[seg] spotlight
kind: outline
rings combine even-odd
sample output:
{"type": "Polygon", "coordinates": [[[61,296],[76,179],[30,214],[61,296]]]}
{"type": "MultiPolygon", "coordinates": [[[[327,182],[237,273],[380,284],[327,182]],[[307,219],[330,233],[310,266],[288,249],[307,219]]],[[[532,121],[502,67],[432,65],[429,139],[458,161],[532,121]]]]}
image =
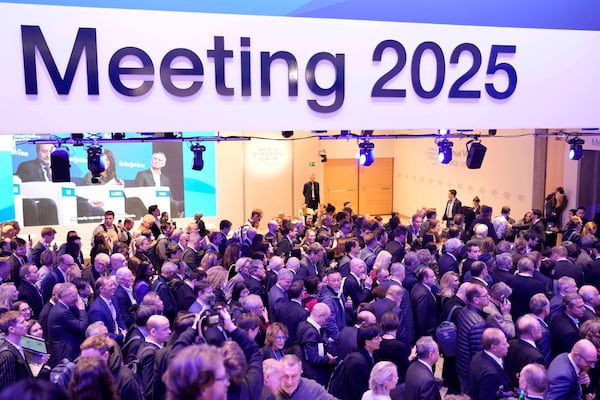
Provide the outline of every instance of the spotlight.
{"type": "Polygon", "coordinates": [[[447,164],[451,162],[452,160],[452,151],[453,143],[447,139],[443,139],[443,140],[437,142],[438,148],[438,161],[443,164],[447,164]]]}
{"type": "Polygon", "coordinates": [[[480,169],[486,152],[487,148],[483,145],[476,139],[470,141],[466,143],[467,153],[466,164],[468,169],[480,169]]]}
{"type": "Polygon", "coordinates": [[[204,166],[203,153],[206,149],[206,147],[205,146],[200,144],[201,143],[196,143],[191,146],[191,150],[194,154],[193,164],[192,169],[197,171],[201,171],[202,170],[204,166]]]}
{"type": "Polygon", "coordinates": [[[438,135],[443,136],[448,136],[446,135],[450,134],[450,129],[439,129],[438,131],[438,135]]]}
{"type": "Polygon", "coordinates": [[[70,182],[70,172],[69,153],[67,148],[58,147],[52,152],[50,157],[51,161],[51,177],[52,182],[70,182]]]}
{"type": "Polygon", "coordinates": [[[319,151],[319,155],[321,159],[322,164],[323,163],[327,162],[327,155],[325,150],[323,149],[319,151]]]}
{"type": "Polygon", "coordinates": [[[112,135],[111,136],[112,140],[121,140],[125,139],[126,135],[125,132],[115,132],[110,134],[112,135]]]}
{"type": "Polygon", "coordinates": [[[583,148],[584,140],[578,137],[575,137],[570,139],[566,142],[570,145],[569,155],[568,155],[570,160],[579,160],[582,158],[583,154],[583,148]]]}
{"type": "Polygon", "coordinates": [[[282,131],[281,133],[284,138],[289,138],[293,136],[294,132],[295,131],[282,131]]]}
{"type": "Polygon", "coordinates": [[[99,177],[101,173],[105,171],[104,159],[103,158],[102,146],[98,145],[91,145],[87,148],[88,160],[88,169],[92,174],[92,183],[97,183],[97,179],[93,179],[99,177]]]}
{"type": "Polygon", "coordinates": [[[372,165],[375,160],[374,149],[374,143],[366,141],[359,143],[359,164],[366,167],[372,165]]]}

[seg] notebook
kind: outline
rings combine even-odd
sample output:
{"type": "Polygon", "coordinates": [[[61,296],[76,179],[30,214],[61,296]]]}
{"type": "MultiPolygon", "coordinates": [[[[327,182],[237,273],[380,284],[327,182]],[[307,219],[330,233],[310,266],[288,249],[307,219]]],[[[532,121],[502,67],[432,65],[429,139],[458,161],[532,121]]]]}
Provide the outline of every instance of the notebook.
{"type": "Polygon", "coordinates": [[[37,338],[32,336],[26,335],[21,338],[21,344],[27,363],[28,363],[34,377],[37,377],[44,364],[43,358],[48,354],[47,350],[46,343],[44,339],[37,338]]]}

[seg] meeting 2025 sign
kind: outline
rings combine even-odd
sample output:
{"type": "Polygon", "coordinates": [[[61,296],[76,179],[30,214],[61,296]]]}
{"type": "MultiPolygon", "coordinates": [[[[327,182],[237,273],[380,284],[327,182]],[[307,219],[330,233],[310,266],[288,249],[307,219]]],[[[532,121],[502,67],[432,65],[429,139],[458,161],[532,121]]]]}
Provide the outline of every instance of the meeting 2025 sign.
{"type": "Polygon", "coordinates": [[[541,128],[595,126],[599,124],[591,103],[600,87],[597,71],[600,38],[597,31],[492,27],[395,22],[324,19],[34,5],[0,3],[1,66],[2,133],[70,131],[149,131],[295,129],[391,129],[448,127],[541,128]]]}

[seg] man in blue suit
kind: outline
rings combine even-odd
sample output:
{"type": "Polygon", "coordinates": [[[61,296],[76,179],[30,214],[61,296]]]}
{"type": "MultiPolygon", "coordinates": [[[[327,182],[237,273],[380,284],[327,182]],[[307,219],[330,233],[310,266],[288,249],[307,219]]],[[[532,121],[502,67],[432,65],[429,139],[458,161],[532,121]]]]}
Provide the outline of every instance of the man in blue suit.
{"type": "Polygon", "coordinates": [[[582,390],[581,385],[586,385],[590,383],[590,378],[587,372],[595,365],[597,358],[597,352],[593,343],[586,339],[582,339],[575,343],[571,351],[572,352],[559,354],[551,363],[548,370],[549,380],[545,399],[550,400],[578,400],[582,398],[582,390]]]}
{"type": "Polygon", "coordinates": [[[99,296],[95,299],[90,308],[90,323],[98,321],[103,321],[108,330],[110,337],[121,344],[126,333],[126,326],[119,309],[119,304],[115,294],[117,285],[114,279],[110,277],[101,277],[96,280],[95,288],[99,296]]]}

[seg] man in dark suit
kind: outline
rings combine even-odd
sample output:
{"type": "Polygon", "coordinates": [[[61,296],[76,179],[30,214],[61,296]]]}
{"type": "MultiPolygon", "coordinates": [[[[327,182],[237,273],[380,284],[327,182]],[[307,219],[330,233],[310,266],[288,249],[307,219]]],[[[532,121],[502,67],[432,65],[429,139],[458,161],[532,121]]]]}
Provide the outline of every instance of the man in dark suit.
{"type": "Polygon", "coordinates": [[[41,238],[32,249],[31,254],[31,262],[41,269],[40,255],[46,250],[52,250],[56,253],[57,250],[56,243],[53,249],[50,246],[55,237],[56,231],[53,227],[44,227],[41,231],[41,238]]]}
{"type": "Polygon", "coordinates": [[[161,152],[157,152],[152,155],[151,164],[151,168],[141,171],[136,174],[135,181],[135,186],[165,186],[170,187],[170,181],[168,177],[162,173],[162,168],[164,168],[166,164],[166,155],[161,152]]]}
{"type": "Polygon", "coordinates": [[[584,302],[585,309],[583,317],[581,319],[581,323],[584,323],[585,321],[598,319],[598,316],[596,314],[596,307],[600,306],[600,295],[598,289],[591,285],[583,285],[579,290],[579,295],[583,298],[584,302]]]}
{"type": "Polygon", "coordinates": [[[298,327],[301,322],[306,320],[309,314],[302,304],[302,299],[304,286],[302,281],[294,281],[290,286],[288,292],[290,299],[281,300],[275,304],[273,321],[282,323],[288,330],[288,337],[285,346],[287,348],[293,345],[297,344],[297,336],[298,327]]]}
{"type": "Polygon", "coordinates": [[[593,343],[586,339],[581,339],[575,343],[569,353],[563,353],[557,356],[551,363],[548,370],[548,387],[544,399],[549,400],[577,400],[582,399],[582,389],[581,385],[586,385],[590,383],[590,379],[587,372],[593,367],[597,359],[597,351],[593,343]]]}
{"type": "Polygon", "coordinates": [[[511,389],[509,385],[509,379],[507,374],[504,369],[502,360],[507,354],[509,346],[503,331],[497,328],[488,328],[483,332],[482,339],[483,350],[476,353],[474,356],[470,366],[470,396],[472,400],[484,400],[496,398],[499,391],[507,392],[511,389]]]}
{"type": "Polygon", "coordinates": [[[400,225],[397,229],[392,232],[393,239],[387,242],[384,249],[392,254],[392,263],[397,262],[402,262],[405,254],[406,254],[405,245],[408,233],[407,227],[400,225]]]}
{"type": "Polygon", "coordinates": [[[437,304],[435,296],[432,292],[431,288],[436,284],[436,276],[432,269],[426,267],[422,269],[416,274],[419,281],[412,289],[410,293],[411,309],[412,307],[416,337],[428,336],[432,336],[436,326],[437,308],[437,304]]]}
{"type": "Polygon", "coordinates": [[[154,367],[156,354],[158,350],[162,348],[169,339],[171,332],[169,325],[169,321],[166,317],[158,315],[153,315],[147,320],[146,328],[148,335],[139,348],[137,354],[139,374],[145,398],[152,400],[154,381],[156,379],[154,367]]]}
{"type": "Polygon", "coordinates": [[[404,398],[409,399],[420,399],[441,400],[440,390],[441,382],[438,382],[434,376],[432,368],[437,362],[439,358],[439,351],[438,346],[431,337],[425,336],[416,341],[416,347],[417,359],[410,364],[407,371],[404,398]]]}
{"type": "Polygon", "coordinates": [[[340,332],[338,343],[336,356],[341,361],[357,347],[357,336],[359,327],[364,323],[369,324],[376,324],[377,322],[374,314],[370,311],[363,310],[357,314],[355,325],[344,327],[340,332]]]}
{"type": "Polygon", "coordinates": [[[324,252],[324,248],[318,243],[314,243],[309,246],[305,256],[300,260],[301,266],[298,271],[298,275],[304,279],[310,276],[319,276],[319,269],[318,264],[322,261],[324,252]]]}
{"type": "Polygon", "coordinates": [[[44,279],[41,286],[42,296],[45,303],[49,301],[52,295],[52,292],[55,284],[60,283],[64,283],[66,280],[66,275],[65,277],[66,270],[72,266],[76,265],[72,256],[68,254],[63,254],[59,259],[58,264],[44,279]]]}
{"type": "Polygon", "coordinates": [[[506,283],[512,288],[512,292],[509,298],[512,304],[511,313],[514,320],[529,312],[529,303],[532,296],[538,293],[545,293],[545,285],[540,281],[534,278],[533,279],[534,263],[529,257],[523,257],[517,262],[518,274],[510,278],[506,283]]]}
{"type": "MultiPolygon", "coordinates": [[[[288,291],[292,284],[294,276],[293,272],[285,268],[283,268],[278,272],[277,276],[277,280],[275,284],[271,287],[268,293],[268,303],[269,315],[272,321],[275,314],[275,307],[278,302],[288,300],[288,291]]],[[[302,281],[302,289],[304,289],[304,285],[302,281]]]]}
{"type": "Polygon", "coordinates": [[[369,301],[372,284],[372,279],[366,275],[366,265],[364,261],[359,258],[355,258],[350,261],[350,273],[348,277],[344,279],[342,286],[343,295],[351,298],[353,307],[356,311],[360,303],[369,301]]]}
{"type": "Polygon", "coordinates": [[[579,338],[579,319],[583,317],[585,309],[584,301],[579,294],[573,293],[566,295],[563,299],[563,311],[557,314],[551,321],[550,326],[550,330],[552,338],[552,353],[555,357],[560,354],[570,351],[572,347],[579,338]]]}
{"type": "Polygon", "coordinates": [[[530,309],[532,314],[536,317],[541,329],[540,338],[536,342],[536,346],[544,357],[547,365],[552,361],[552,352],[551,335],[546,319],[549,314],[549,302],[547,298],[544,294],[538,293],[533,296],[530,301],[530,309]]]}
{"type": "Polygon", "coordinates": [[[445,273],[450,271],[452,272],[459,273],[458,263],[457,258],[462,248],[462,242],[457,238],[451,238],[446,241],[445,246],[446,252],[440,256],[438,261],[439,271],[439,276],[442,277],[445,273]]]}
{"type": "Polygon", "coordinates": [[[117,287],[114,295],[117,300],[120,313],[124,321],[126,327],[129,328],[134,322],[134,316],[133,305],[137,303],[133,295],[132,287],[133,287],[134,278],[132,273],[128,267],[121,267],[116,272],[117,287]]]}
{"type": "Polygon", "coordinates": [[[484,205],[481,209],[481,213],[471,224],[469,231],[474,233],[474,227],[478,224],[482,224],[488,227],[488,237],[490,237],[495,241],[493,242],[498,242],[498,238],[497,238],[495,229],[491,221],[492,217],[493,210],[491,206],[484,205]]]}
{"type": "Polygon", "coordinates": [[[423,221],[423,217],[419,214],[414,214],[411,218],[411,223],[407,230],[407,243],[413,247],[413,242],[419,238],[419,235],[423,221]]]}
{"type": "Polygon", "coordinates": [[[551,259],[555,262],[554,273],[554,279],[558,279],[564,276],[568,276],[574,278],[576,283],[579,288],[584,282],[584,275],[582,266],[576,264],[567,258],[568,254],[567,248],[563,246],[556,246],[552,248],[552,254],[551,259]]]}
{"type": "Polygon", "coordinates": [[[319,301],[327,305],[330,309],[331,313],[324,327],[328,335],[337,343],[339,340],[339,333],[348,323],[352,314],[351,305],[348,298],[341,292],[342,278],[340,272],[331,269],[327,275],[327,285],[324,287],[319,295],[319,301]]]}
{"type": "Polygon", "coordinates": [[[44,304],[42,296],[40,291],[36,285],[36,283],[39,279],[39,275],[37,267],[32,264],[26,264],[20,269],[21,283],[18,287],[19,294],[18,299],[26,302],[32,309],[32,318],[39,319],[40,314],[44,304]]]}
{"type": "Polygon", "coordinates": [[[537,246],[534,250],[543,251],[546,241],[546,228],[544,223],[541,219],[543,215],[542,211],[538,209],[533,209],[531,213],[531,217],[532,221],[531,224],[531,231],[537,234],[539,238],[539,242],[537,246]]]}
{"type": "Polygon", "coordinates": [[[61,359],[66,358],[73,360],[78,356],[80,351],[79,347],[85,338],[85,331],[88,325],[88,315],[85,310],[85,306],[82,300],[79,296],[75,285],[68,283],[61,283],[57,291],[58,302],[51,308],[48,318],[48,341],[50,357],[49,364],[52,367],[56,366],[61,359]]]}
{"type": "Polygon", "coordinates": [[[3,342],[0,346],[0,392],[13,384],[22,380],[32,378],[32,373],[22,353],[22,350],[20,345],[22,337],[26,335],[28,326],[27,322],[21,314],[17,311],[8,311],[0,317],[0,331],[6,335],[3,342]]]}
{"type": "Polygon", "coordinates": [[[21,279],[19,275],[20,268],[28,262],[27,255],[27,243],[25,240],[18,237],[16,237],[11,240],[10,248],[12,253],[9,258],[10,271],[11,278],[17,288],[20,283],[21,279]]]}
{"type": "Polygon", "coordinates": [[[316,211],[319,207],[320,201],[320,196],[319,183],[315,181],[315,174],[311,174],[309,181],[304,184],[303,191],[304,201],[308,207],[316,211]]]}
{"type": "Polygon", "coordinates": [[[322,385],[326,385],[332,370],[333,365],[336,361],[336,358],[328,352],[327,342],[322,333],[322,329],[330,315],[331,312],[326,304],[320,303],[316,303],[313,307],[309,317],[306,320],[299,323],[297,331],[297,340],[302,351],[303,359],[303,376],[307,378],[315,380],[322,385]]]}
{"type": "Polygon", "coordinates": [[[53,144],[36,144],[36,159],[22,162],[18,167],[16,173],[20,178],[22,182],[52,182],[52,178],[50,164],[50,156],[54,146],[53,144]]]}
{"type": "Polygon", "coordinates": [[[442,220],[447,222],[446,223],[449,228],[453,223],[454,219],[454,215],[458,214],[462,208],[462,204],[460,200],[456,198],[457,192],[455,189],[450,189],[448,192],[448,199],[445,207],[444,208],[445,211],[442,220]]]}
{"type": "Polygon", "coordinates": [[[539,364],[528,364],[520,371],[520,375],[518,381],[518,387],[527,393],[526,399],[531,400],[543,400],[548,384],[548,373],[546,368],[539,364]]]}
{"type": "Polygon", "coordinates": [[[287,260],[290,256],[295,244],[297,233],[297,229],[295,224],[289,221],[284,228],[283,232],[283,236],[277,244],[277,249],[275,250],[275,254],[287,260]]]}
{"type": "Polygon", "coordinates": [[[525,365],[532,363],[536,363],[547,366],[545,358],[539,351],[535,341],[541,339],[542,329],[536,317],[530,314],[526,314],[517,320],[517,325],[518,339],[514,339],[510,341],[510,346],[504,362],[505,370],[509,378],[511,388],[515,387],[519,387],[517,375],[525,365]]]}
{"type": "Polygon", "coordinates": [[[268,305],[268,295],[264,283],[266,276],[266,272],[262,260],[253,260],[249,269],[249,276],[243,281],[251,294],[255,294],[261,297],[263,304],[268,305]]]}
{"type": "Polygon", "coordinates": [[[96,281],[95,290],[98,295],[90,307],[89,315],[89,319],[91,323],[98,321],[103,321],[108,330],[109,336],[118,343],[122,344],[127,328],[121,316],[117,299],[114,297],[117,285],[110,277],[101,277],[96,281]]]}

